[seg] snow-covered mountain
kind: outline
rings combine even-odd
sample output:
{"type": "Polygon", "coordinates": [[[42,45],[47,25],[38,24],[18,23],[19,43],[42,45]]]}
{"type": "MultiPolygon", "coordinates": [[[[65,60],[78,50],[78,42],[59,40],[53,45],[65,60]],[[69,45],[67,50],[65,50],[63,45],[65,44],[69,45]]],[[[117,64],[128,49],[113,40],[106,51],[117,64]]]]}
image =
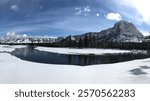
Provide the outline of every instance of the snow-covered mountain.
{"type": "Polygon", "coordinates": [[[38,37],[28,36],[25,34],[17,34],[14,32],[8,32],[8,34],[7,32],[5,36],[0,38],[0,43],[52,43],[56,41],[56,38],[52,38],[42,37],[38,37]]]}
{"type": "Polygon", "coordinates": [[[0,43],[51,43],[55,42],[55,39],[53,38],[45,38],[31,37],[27,37],[23,38],[24,37],[20,38],[7,38],[9,39],[5,38],[2,40],[0,40],[0,43]]]}

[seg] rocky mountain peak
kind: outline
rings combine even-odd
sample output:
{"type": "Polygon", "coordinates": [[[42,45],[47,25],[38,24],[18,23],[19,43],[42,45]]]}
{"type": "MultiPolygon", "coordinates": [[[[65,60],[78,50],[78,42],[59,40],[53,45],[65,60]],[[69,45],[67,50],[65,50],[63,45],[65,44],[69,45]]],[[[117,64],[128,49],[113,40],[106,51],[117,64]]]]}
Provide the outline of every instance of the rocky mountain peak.
{"type": "Polygon", "coordinates": [[[140,31],[130,22],[124,21],[120,21],[116,23],[113,28],[110,28],[106,30],[102,31],[98,33],[100,40],[101,42],[101,40],[104,41],[119,42],[140,42],[142,41],[144,37],[140,31]]]}
{"type": "Polygon", "coordinates": [[[139,34],[141,32],[139,31],[138,31],[136,27],[130,22],[124,21],[121,21],[117,22],[114,26],[114,30],[118,31],[118,29],[121,33],[121,31],[124,32],[136,31],[137,33],[137,30],[139,34]]]}

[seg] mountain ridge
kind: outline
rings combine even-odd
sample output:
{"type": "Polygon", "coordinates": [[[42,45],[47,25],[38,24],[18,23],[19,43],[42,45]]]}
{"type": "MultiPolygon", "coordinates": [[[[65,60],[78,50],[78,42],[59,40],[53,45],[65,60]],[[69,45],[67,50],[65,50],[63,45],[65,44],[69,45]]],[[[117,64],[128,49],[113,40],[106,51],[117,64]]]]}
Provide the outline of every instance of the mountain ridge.
{"type": "MultiPolygon", "coordinates": [[[[113,27],[111,28],[106,29],[99,32],[91,32],[85,33],[81,35],[77,35],[71,36],[71,35],[66,37],[50,38],[44,38],[30,37],[14,38],[4,38],[4,39],[0,41],[2,43],[55,43],[59,44],[59,43],[63,44],[68,44],[66,43],[70,41],[68,40],[75,41],[72,43],[79,43],[81,41],[86,40],[84,41],[88,40],[88,43],[90,40],[93,45],[95,41],[98,42],[104,42],[102,43],[109,42],[117,42],[121,43],[128,42],[136,42],[138,43],[143,41],[144,40],[144,36],[142,34],[131,22],[124,21],[120,21],[116,23],[115,23],[113,27]],[[85,39],[86,38],[88,39],[85,39]]],[[[64,45],[66,46],[68,45],[64,45]]]]}
{"type": "Polygon", "coordinates": [[[78,40],[79,38],[79,36],[84,37],[86,36],[84,35],[89,36],[89,35],[96,36],[98,39],[98,41],[107,42],[142,42],[144,40],[144,36],[142,34],[132,23],[125,21],[122,21],[118,22],[111,28],[106,29],[99,32],[89,32],[81,35],[75,36],[72,37],[76,37],[78,40]]]}

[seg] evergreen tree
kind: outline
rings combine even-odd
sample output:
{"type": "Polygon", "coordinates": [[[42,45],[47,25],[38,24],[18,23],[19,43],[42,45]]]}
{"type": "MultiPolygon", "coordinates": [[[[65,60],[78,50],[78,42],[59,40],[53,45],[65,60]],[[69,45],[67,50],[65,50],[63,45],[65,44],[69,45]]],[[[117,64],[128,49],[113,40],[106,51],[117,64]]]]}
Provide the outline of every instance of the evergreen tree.
{"type": "Polygon", "coordinates": [[[84,40],[84,47],[87,48],[88,46],[88,39],[87,35],[85,35],[84,40]]]}
{"type": "Polygon", "coordinates": [[[78,46],[79,48],[83,48],[83,41],[81,37],[80,38],[78,44],[78,46]]]}

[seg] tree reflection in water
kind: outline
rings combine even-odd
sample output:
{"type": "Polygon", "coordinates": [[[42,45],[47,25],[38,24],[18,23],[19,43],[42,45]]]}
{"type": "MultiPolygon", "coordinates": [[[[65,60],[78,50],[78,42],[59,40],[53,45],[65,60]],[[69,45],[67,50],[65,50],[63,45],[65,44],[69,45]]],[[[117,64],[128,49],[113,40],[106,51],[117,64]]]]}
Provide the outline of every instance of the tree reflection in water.
{"type": "Polygon", "coordinates": [[[82,66],[98,64],[107,64],[121,62],[137,59],[141,59],[150,57],[149,53],[145,54],[146,53],[133,54],[135,53],[129,53],[113,54],[97,55],[92,54],[86,55],[79,55],[63,54],[53,53],[49,52],[39,51],[35,49],[33,48],[35,47],[25,47],[27,48],[22,48],[14,50],[11,54],[23,60],[34,62],[50,64],[57,64],[74,65],[78,65],[82,66]]]}

